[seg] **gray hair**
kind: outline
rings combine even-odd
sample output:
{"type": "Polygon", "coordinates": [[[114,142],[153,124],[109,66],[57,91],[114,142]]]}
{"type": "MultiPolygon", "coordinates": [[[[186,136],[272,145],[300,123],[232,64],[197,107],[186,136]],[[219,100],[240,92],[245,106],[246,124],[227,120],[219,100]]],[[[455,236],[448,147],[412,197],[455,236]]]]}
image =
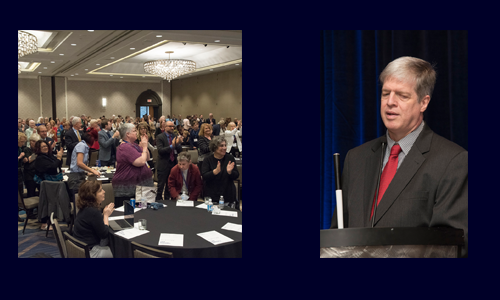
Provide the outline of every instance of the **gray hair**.
{"type": "Polygon", "coordinates": [[[178,162],[183,161],[188,161],[188,163],[191,159],[191,155],[189,153],[185,152],[182,152],[178,154],[177,158],[178,162]]]}
{"type": "Polygon", "coordinates": [[[71,120],[73,127],[77,122],[81,122],[81,118],[79,117],[75,117],[77,116],[73,117],[72,122],[71,120]]]}
{"type": "Polygon", "coordinates": [[[216,136],[212,138],[209,145],[209,148],[211,152],[215,152],[220,146],[222,143],[226,143],[224,136],[216,136]]]}
{"type": "Polygon", "coordinates": [[[385,80],[391,78],[401,81],[415,83],[415,91],[418,97],[419,104],[423,98],[427,95],[431,96],[433,91],[436,80],[436,72],[430,63],[422,59],[406,56],[394,60],[387,65],[380,75],[379,79],[383,87],[383,85],[385,80]]]}
{"type": "Polygon", "coordinates": [[[125,139],[127,133],[131,132],[135,127],[136,126],[132,123],[124,123],[126,124],[122,124],[118,130],[120,134],[120,138],[123,139],[125,139]]]}
{"type": "Polygon", "coordinates": [[[35,142],[41,139],[40,135],[35,133],[31,135],[29,139],[29,141],[33,141],[35,142]]]}

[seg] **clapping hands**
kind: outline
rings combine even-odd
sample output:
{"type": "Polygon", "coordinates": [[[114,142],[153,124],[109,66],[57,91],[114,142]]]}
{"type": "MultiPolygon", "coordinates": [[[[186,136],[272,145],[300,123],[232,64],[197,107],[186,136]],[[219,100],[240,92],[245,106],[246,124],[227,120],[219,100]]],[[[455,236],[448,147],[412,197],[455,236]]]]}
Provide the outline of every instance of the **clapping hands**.
{"type": "Polygon", "coordinates": [[[227,170],[228,174],[232,174],[231,173],[234,168],[234,164],[236,163],[232,162],[229,162],[227,166],[227,170]]]}

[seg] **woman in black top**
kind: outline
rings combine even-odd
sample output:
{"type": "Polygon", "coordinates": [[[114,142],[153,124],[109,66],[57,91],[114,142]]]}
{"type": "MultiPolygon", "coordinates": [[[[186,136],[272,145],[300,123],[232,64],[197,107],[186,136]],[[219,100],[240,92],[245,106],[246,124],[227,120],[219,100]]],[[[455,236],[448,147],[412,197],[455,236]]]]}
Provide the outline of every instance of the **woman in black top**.
{"type": "Polygon", "coordinates": [[[62,162],[63,149],[61,148],[57,154],[57,159],[53,154],[51,148],[46,141],[40,140],[35,143],[35,153],[37,154],[37,158],[34,165],[35,171],[35,182],[38,178],[40,182],[44,180],[55,181],[62,180],[62,176],[59,178],[56,176],[60,174],[60,169],[62,162]]]}
{"type": "Polygon", "coordinates": [[[224,136],[215,136],[210,143],[210,150],[214,153],[205,158],[202,167],[202,174],[204,186],[204,197],[211,197],[214,203],[218,203],[220,196],[223,196],[225,205],[233,205],[237,199],[236,198],[236,189],[233,181],[239,177],[239,173],[235,165],[235,160],[233,156],[226,152],[226,142],[224,136]]]}
{"type": "Polygon", "coordinates": [[[199,131],[198,136],[199,136],[198,141],[198,166],[199,170],[202,170],[202,165],[204,158],[209,156],[210,152],[209,144],[212,138],[212,125],[208,123],[203,123],[199,131]]]}
{"type": "Polygon", "coordinates": [[[37,141],[40,140],[40,136],[37,134],[32,134],[29,139],[30,147],[32,148],[26,148],[26,160],[24,166],[24,183],[26,187],[27,191],[27,198],[31,197],[36,196],[36,189],[40,190],[40,185],[34,181],[35,171],[35,160],[37,156],[34,152],[35,146],[37,141]]]}
{"type": "Polygon", "coordinates": [[[104,208],[102,215],[99,209],[99,205],[105,198],[105,192],[100,181],[93,180],[91,181],[85,181],[80,187],[78,193],[78,199],[76,204],[79,209],[75,222],[73,236],[77,239],[88,244],[91,248],[90,254],[91,258],[114,258],[108,244],[108,218],[114,210],[114,203],[111,203],[104,208]]]}

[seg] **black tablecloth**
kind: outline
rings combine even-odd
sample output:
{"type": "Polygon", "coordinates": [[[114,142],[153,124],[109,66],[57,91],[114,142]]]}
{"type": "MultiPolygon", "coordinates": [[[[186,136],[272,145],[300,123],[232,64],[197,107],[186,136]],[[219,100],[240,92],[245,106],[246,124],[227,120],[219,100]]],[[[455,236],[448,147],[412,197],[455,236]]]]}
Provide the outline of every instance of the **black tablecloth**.
{"type": "MultiPolygon", "coordinates": [[[[174,253],[174,258],[185,257],[242,257],[242,233],[221,229],[226,223],[242,224],[242,212],[225,206],[224,210],[231,211],[237,211],[238,217],[219,216],[213,215],[206,210],[194,207],[176,207],[176,201],[167,200],[158,202],[167,204],[167,207],[157,210],[150,209],[137,211],[134,215],[134,222],[138,222],[139,219],[146,219],[149,233],[133,238],[129,240],[116,235],[113,230],[109,227],[109,245],[115,258],[129,257],[133,257],[131,240],[147,246],[174,253]],[[158,245],[161,233],[168,233],[183,234],[184,238],[183,247],[163,246],[158,245]],[[233,242],[214,245],[196,234],[213,230],[214,230],[234,240],[233,242]]],[[[122,215],[124,212],[113,212],[112,216],[122,215]]],[[[202,203],[197,201],[193,204],[196,206],[202,203]]]]}

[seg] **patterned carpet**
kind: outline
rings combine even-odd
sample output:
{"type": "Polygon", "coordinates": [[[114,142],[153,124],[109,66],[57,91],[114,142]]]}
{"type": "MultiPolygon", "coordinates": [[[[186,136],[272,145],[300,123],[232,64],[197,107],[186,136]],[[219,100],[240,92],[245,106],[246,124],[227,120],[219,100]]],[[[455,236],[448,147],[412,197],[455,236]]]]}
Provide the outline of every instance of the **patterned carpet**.
{"type": "MultiPolygon", "coordinates": [[[[46,231],[42,231],[40,228],[41,224],[35,219],[29,219],[24,235],[22,233],[24,225],[24,222],[18,222],[18,258],[29,258],[35,256],[40,257],[43,255],[47,255],[56,258],[61,258],[53,232],[54,231],[49,231],[47,238],[46,235],[46,231]]],[[[60,225],[62,231],[67,231],[68,227],[66,223],[61,222],[60,225]]],[[[24,220],[26,216],[25,212],[21,211],[19,214],[20,218],[24,220]]]]}

